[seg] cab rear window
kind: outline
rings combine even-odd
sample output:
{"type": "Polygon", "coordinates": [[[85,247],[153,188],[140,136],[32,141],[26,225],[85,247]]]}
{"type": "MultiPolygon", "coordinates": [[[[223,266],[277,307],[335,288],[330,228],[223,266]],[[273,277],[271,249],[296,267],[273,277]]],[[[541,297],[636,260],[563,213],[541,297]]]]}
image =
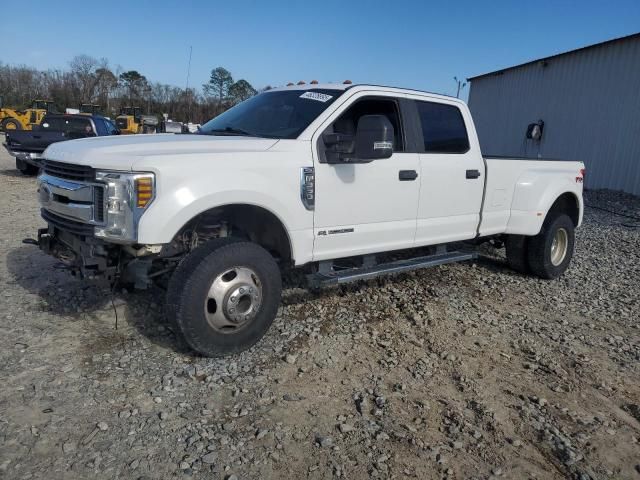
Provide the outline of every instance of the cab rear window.
{"type": "Polygon", "coordinates": [[[93,130],[90,120],[88,119],[73,117],[45,117],[41,125],[42,130],[69,133],[73,132],[82,133],[91,133],[93,130]]]}

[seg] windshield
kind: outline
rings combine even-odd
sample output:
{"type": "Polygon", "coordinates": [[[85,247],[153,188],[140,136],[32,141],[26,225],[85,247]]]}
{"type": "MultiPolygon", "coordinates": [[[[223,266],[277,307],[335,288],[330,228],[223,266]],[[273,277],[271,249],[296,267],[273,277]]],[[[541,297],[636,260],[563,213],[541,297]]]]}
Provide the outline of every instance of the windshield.
{"type": "Polygon", "coordinates": [[[266,92],[250,98],[214,118],[202,126],[200,130],[200,134],[221,135],[240,135],[287,139],[297,138],[307,126],[325,110],[344,91],[332,89],[313,89],[309,90],[297,90],[266,92]]]}

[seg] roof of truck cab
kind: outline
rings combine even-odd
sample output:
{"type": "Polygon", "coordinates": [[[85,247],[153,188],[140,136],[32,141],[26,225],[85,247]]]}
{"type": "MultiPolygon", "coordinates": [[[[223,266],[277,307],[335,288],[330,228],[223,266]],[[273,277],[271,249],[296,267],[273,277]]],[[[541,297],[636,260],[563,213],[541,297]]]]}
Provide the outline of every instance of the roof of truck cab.
{"type": "Polygon", "coordinates": [[[451,101],[452,100],[464,103],[464,101],[455,97],[421,90],[373,84],[355,84],[333,83],[319,83],[317,84],[308,84],[277,87],[266,91],[267,93],[273,91],[299,90],[303,91],[316,89],[321,90],[333,90],[344,91],[357,88],[360,90],[365,90],[369,87],[387,92],[393,92],[405,94],[419,94],[451,101]]]}
{"type": "Polygon", "coordinates": [[[96,119],[105,118],[104,116],[96,114],[81,114],[59,113],[55,113],[51,112],[46,114],[45,117],[56,117],[75,118],[92,119],[96,119]]]}

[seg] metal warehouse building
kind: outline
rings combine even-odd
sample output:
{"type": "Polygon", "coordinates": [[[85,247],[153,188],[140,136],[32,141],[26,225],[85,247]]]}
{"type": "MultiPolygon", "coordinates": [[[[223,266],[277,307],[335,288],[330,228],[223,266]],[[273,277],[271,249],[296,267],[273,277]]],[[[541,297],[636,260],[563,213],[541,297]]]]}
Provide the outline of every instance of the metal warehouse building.
{"type": "Polygon", "coordinates": [[[608,188],[640,195],[640,33],[620,38],[470,78],[471,86],[468,103],[474,119],[484,154],[538,158],[551,158],[584,161],[587,167],[586,188],[608,188]]]}

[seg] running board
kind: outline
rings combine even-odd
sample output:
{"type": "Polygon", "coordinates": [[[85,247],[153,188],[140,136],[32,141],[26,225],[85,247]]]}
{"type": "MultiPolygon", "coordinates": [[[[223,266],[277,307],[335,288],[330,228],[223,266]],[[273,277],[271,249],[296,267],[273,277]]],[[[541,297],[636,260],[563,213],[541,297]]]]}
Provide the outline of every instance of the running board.
{"type": "Polygon", "coordinates": [[[448,252],[443,253],[384,263],[368,267],[347,269],[343,270],[313,273],[307,276],[309,286],[313,288],[324,286],[334,285],[374,278],[381,275],[401,273],[436,266],[451,263],[472,260],[478,257],[477,252],[448,252]]]}

